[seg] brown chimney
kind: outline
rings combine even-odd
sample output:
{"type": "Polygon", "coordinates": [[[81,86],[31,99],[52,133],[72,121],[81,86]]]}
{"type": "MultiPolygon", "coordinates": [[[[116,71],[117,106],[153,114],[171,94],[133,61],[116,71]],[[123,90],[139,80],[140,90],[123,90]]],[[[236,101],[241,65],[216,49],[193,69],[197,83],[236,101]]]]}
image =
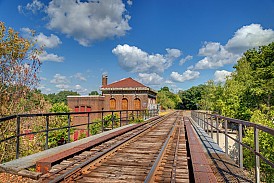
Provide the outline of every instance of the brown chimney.
{"type": "Polygon", "coordinates": [[[107,81],[108,77],[107,75],[102,75],[102,87],[107,85],[107,81]]]}

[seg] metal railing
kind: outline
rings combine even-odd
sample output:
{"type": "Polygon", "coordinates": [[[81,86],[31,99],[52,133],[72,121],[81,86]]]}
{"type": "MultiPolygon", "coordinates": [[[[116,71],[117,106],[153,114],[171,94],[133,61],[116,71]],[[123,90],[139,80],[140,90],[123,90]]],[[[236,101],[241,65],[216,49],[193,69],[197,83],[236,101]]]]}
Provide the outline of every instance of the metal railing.
{"type": "Polygon", "coordinates": [[[30,135],[35,135],[40,133],[44,133],[45,139],[45,145],[44,149],[48,149],[49,139],[49,132],[57,131],[58,130],[67,129],[67,142],[69,143],[71,140],[71,129],[73,128],[86,126],[87,136],[90,136],[90,129],[91,125],[101,123],[101,132],[105,131],[105,123],[104,117],[107,115],[111,115],[111,129],[115,128],[114,127],[114,123],[118,123],[115,127],[120,127],[128,124],[131,120],[138,119],[146,119],[158,115],[158,109],[151,110],[125,110],[101,111],[81,112],[59,113],[48,113],[26,114],[22,114],[7,116],[0,119],[0,126],[10,123],[14,126],[13,131],[5,135],[3,131],[0,131],[0,143],[9,143],[10,140],[15,140],[16,145],[15,149],[16,153],[16,159],[20,158],[20,138],[30,135]],[[41,119],[45,121],[45,125],[43,130],[32,131],[26,133],[22,133],[23,129],[21,122],[25,119],[32,118],[34,117],[41,119]],[[60,117],[65,115],[67,122],[66,126],[50,128],[50,117],[60,117]],[[86,123],[71,125],[71,121],[73,117],[77,115],[81,117],[86,117],[86,123]],[[93,122],[92,120],[95,115],[101,117],[93,122]]]}
{"type": "Polygon", "coordinates": [[[191,116],[193,120],[209,134],[210,131],[211,136],[212,139],[213,137],[213,131],[216,130],[216,136],[217,144],[220,145],[220,140],[219,136],[222,132],[225,136],[225,152],[228,156],[228,138],[232,139],[233,140],[238,143],[239,148],[238,157],[239,162],[238,163],[240,168],[243,168],[243,159],[244,161],[243,152],[243,147],[247,148],[251,152],[255,155],[255,178],[256,182],[260,182],[260,159],[261,159],[267,164],[274,168],[274,163],[269,160],[260,153],[259,142],[259,130],[260,130],[274,136],[274,129],[247,121],[230,118],[226,117],[216,114],[212,114],[203,112],[195,111],[191,111],[191,116]],[[248,127],[252,127],[254,131],[254,149],[251,147],[243,143],[243,126],[248,127]],[[237,124],[238,128],[238,139],[234,138],[230,135],[228,135],[228,123],[233,123],[237,124]],[[219,126],[221,121],[223,121],[224,125],[224,130],[220,129],[219,126]],[[215,121],[215,125],[213,124],[215,121]],[[210,130],[209,129],[210,126],[210,130]]]}

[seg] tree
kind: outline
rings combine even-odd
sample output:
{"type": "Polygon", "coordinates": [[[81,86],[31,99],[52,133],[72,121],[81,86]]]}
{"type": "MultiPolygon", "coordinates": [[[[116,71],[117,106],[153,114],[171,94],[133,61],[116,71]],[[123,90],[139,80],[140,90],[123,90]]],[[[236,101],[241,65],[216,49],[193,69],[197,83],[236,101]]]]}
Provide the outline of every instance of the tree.
{"type": "Polygon", "coordinates": [[[79,93],[72,91],[60,91],[60,92],[56,94],[54,93],[46,95],[44,96],[53,104],[58,103],[62,103],[62,102],[67,105],[67,96],[78,96],[79,94],[79,93]]]}
{"type": "Polygon", "coordinates": [[[178,95],[171,92],[170,92],[168,87],[164,87],[160,89],[157,94],[157,103],[159,103],[163,109],[172,109],[179,108],[181,104],[181,100],[179,96],[178,95]]]}
{"type": "Polygon", "coordinates": [[[92,91],[88,94],[91,95],[98,95],[100,94],[96,91],[92,91]]]}
{"type": "Polygon", "coordinates": [[[197,85],[199,86],[194,86],[187,90],[183,91],[179,91],[178,94],[182,101],[182,105],[181,108],[184,109],[190,110],[194,110],[198,109],[202,94],[204,89],[205,89],[205,85],[197,85]]]}
{"type": "Polygon", "coordinates": [[[12,114],[22,112],[18,107],[20,100],[25,99],[28,94],[36,85],[38,81],[37,73],[40,67],[41,63],[38,58],[38,55],[41,53],[42,49],[35,46],[34,33],[32,34],[30,38],[24,38],[20,36],[18,32],[11,28],[6,28],[3,22],[0,22],[0,107],[0,116],[12,114]]]}

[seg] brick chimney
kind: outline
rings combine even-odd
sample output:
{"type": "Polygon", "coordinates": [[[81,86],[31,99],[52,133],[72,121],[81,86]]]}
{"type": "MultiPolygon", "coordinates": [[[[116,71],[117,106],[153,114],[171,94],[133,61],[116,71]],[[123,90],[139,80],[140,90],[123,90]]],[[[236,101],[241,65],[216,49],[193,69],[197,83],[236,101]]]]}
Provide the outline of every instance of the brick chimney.
{"type": "Polygon", "coordinates": [[[102,74],[102,87],[107,85],[107,82],[108,76],[104,74],[103,76],[102,74]]]}

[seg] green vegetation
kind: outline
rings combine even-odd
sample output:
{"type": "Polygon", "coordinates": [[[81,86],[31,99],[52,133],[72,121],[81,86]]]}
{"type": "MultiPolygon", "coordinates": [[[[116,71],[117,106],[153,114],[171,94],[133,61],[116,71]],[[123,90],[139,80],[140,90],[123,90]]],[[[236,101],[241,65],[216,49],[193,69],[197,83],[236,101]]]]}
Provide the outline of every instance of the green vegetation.
{"type": "Polygon", "coordinates": [[[170,91],[168,87],[164,87],[160,89],[157,94],[157,103],[161,105],[162,109],[176,109],[180,108],[180,107],[182,103],[181,99],[180,99],[179,95],[175,94],[170,91]]]}
{"type": "Polygon", "coordinates": [[[96,91],[92,91],[88,94],[91,95],[98,95],[100,94],[96,91]]]}
{"type": "MultiPolygon", "coordinates": [[[[231,75],[224,84],[216,84],[212,81],[207,82],[202,92],[201,98],[199,102],[199,108],[206,110],[216,111],[225,116],[250,121],[255,123],[274,128],[274,97],[274,42],[266,46],[262,46],[257,49],[248,50],[237,63],[234,67],[235,71],[231,75]]],[[[274,137],[267,134],[267,133],[261,131],[259,132],[260,146],[260,152],[268,159],[274,163],[274,137]]],[[[274,169],[267,165],[261,160],[261,177],[262,181],[270,182],[274,180],[274,169]]],[[[244,166],[252,171],[254,167],[254,156],[248,149],[244,148],[244,166]]],[[[245,128],[244,132],[245,136],[243,140],[249,146],[253,147],[253,128],[245,128]]]]}
{"type": "Polygon", "coordinates": [[[45,94],[44,96],[47,100],[51,102],[51,104],[59,103],[63,103],[62,102],[67,105],[67,96],[76,96],[80,95],[76,92],[72,91],[60,91],[60,92],[56,94],[54,93],[52,93],[47,95],[45,94]]]}

